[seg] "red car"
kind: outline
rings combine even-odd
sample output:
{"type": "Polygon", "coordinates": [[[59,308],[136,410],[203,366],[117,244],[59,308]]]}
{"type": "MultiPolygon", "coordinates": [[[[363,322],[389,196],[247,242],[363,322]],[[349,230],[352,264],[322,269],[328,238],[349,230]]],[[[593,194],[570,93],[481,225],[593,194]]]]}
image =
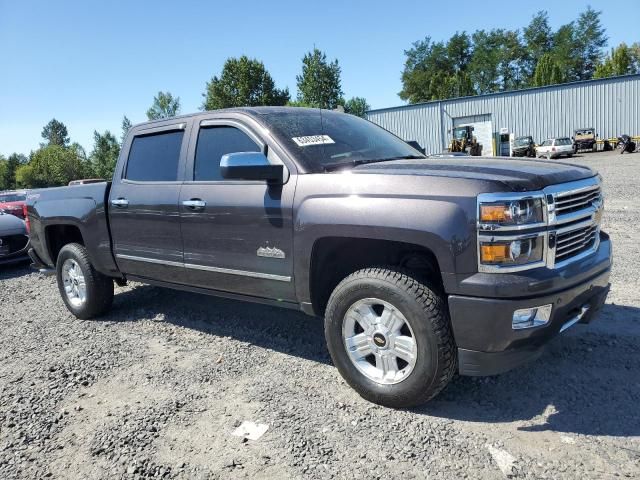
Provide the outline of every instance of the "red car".
{"type": "Polygon", "coordinates": [[[23,220],[26,220],[26,191],[6,191],[4,192],[0,192],[0,210],[4,211],[5,213],[14,215],[23,220]]]}

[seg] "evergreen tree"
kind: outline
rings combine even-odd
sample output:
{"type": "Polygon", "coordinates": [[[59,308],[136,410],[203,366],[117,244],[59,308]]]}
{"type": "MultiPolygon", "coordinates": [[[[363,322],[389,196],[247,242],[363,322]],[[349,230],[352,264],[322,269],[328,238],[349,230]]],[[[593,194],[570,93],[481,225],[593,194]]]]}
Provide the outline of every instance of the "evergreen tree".
{"type": "Polygon", "coordinates": [[[152,106],[147,110],[146,114],[149,120],[154,120],[168,118],[178,115],[180,112],[180,101],[179,97],[175,97],[169,92],[164,92],[160,91],[154,98],[152,106]]]}
{"type": "Polygon", "coordinates": [[[94,146],[90,156],[90,160],[93,172],[96,177],[106,179],[112,178],[120,151],[120,145],[115,136],[106,130],[103,135],[94,130],[94,146]]]}
{"type": "Polygon", "coordinates": [[[544,54],[540,59],[535,70],[532,83],[533,86],[542,86],[562,83],[563,79],[562,76],[562,72],[557,62],[551,54],[544,54]]]}
{"type": "Polygon", "coordinates": [[[66,146],[69,142],[69,138],[67,128],[62,122],[60,122],[54,118],[44,127],[41,134],[43,139],[47,141],[46,145],[51,145],[66,146]]]}
{"type": "Polygon", "coordinates": [[[302,73],[296,77],[297,81],[298,95],[297,101],[303,104],[312,107],[316,107],[328,109],[335,109],[340,103],[343,95],[340,76],[341,70],[337,60],[328,63],[326,54],[315,47],[312,52],[307,53],[303,58],[302,73]]]}
{"type": "Polygon", "coordinates": [[[290,97],[288,89],[276,89],[274,81],[262,62],[256,59],[251,59],[245,56],[238,58],[229,58],[225,63],[220,77],[214,76],[206,86],[206,91],[202,94],[205,99],[202,106],[203,110],[210,110],[233,107],[250,106],[281,106],[286,104],[290,97]]]}
{"type": "Polygon", "coordinates": [[[370,107],[365,98],[361,97],[353,97],[346,102],[345,101],[344,108],[345,112],[350,114],[364,118],[366,115],[366,111],[370,109],[370,107]]]}
{"type": "MultiPolygon", "coordinates": [[[[131,122],[125,114],[123,118],[121,125],[121,130],[120,145],[122,145],[129,131],[132,126],[131,122]]],[[[95,131],[94,133],[94,139],[95,137],[95,131]]]]}

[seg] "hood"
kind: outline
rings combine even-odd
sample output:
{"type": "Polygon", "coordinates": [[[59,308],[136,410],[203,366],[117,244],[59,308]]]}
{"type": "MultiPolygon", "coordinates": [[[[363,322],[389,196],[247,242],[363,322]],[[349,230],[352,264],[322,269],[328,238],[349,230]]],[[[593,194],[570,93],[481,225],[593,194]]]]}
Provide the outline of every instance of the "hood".
{"type": "Polygon", "coordinates": [[[449,158],[431,158],[415,160],[399,160],[361,165],[354,168],[351,173],[366,174],[373,174],[431,176],[459,178],[498,182],[502,183],[509,189],[515,191],[526,191],[539,190],[550,185],[568,182],[592,177],[597,174],[591,169],[584,166],[550,160],[542,160],[490,157],[453,157],[449,158]]]}
{"type": "Polygon", "coordinates": [[[0,237],[12,235],[17,235],[26,234],[26,229],[25,222],[17,217],[13,215],[0,213],[0,237]]]}

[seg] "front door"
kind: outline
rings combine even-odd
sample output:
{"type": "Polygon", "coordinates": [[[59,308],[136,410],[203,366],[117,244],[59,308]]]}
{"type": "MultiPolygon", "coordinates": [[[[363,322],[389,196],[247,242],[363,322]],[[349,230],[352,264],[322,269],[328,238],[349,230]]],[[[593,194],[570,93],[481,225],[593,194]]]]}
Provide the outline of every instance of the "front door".
{"type": "Polygon", "coordinates": [[[193,127],[187,163],[186,176],[180,195],[180,203],[184,252],[185,274],[189,284],[211,289],[285,301],[294,299],[292,238],[293,234],[292,213],[295,175],[290,177],[286,168],[286,184],[271,187],[264,181],[231,181],[221,178],[220,161],[222,156],[229,153],[257,151],[265,152],[271,161],[282,163],[278,155],[256,132],[255,126],[238,120],[225,120],[205,119],[193,127]]]}
{"type": "Polygon", "coordinates": [[[118,266],[125,274],[178,283],[182,283],[184,268],[180,224],[179,197],[182,180],[187,138],[184,123],[136,131],[123,147],[124,151],[129,151],[128,158],[120,161],[109,196],[109,216],[114,252],[118,266]]]}

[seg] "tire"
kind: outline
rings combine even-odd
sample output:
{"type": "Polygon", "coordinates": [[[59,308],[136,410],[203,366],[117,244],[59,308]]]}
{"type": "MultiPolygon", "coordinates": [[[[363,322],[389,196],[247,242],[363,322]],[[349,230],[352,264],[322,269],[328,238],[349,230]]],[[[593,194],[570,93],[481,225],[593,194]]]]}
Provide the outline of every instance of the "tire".
{"type": "Polygon", "coordinates": [[[567,158],[570,158],[574,155],[570,153],[568,155],[567,153],[567,158]]]}
{"type": "MultiPolygon", "coordinates": [[[[325,317],[325,337],[334,364],[347,383],[365,399],[384,406],[395,408],[403,408],[425,403],[439,393],[449,382],[455,373],[457,366],[456,348],[451,330],[446,299],[436,289],[404,272],[389,268],[368,268],[355,272],[346,278],[335,288],[328,302],[325,317]],[[360,327],[362,339],[367,339],[367,345],[347,351],[346,338],[353,334],[347,328],[358,314],[354,314],[354,308],[363,308],[370,314],[377,306],[369,307],[368,302],[384,302],[382,313],[376,310],[377,318],[376,328],[382,328],[387,307],[396,320],[389,323],[406,322],[395,336],[388,332],[387,345],[378,349],[379,332],[365,331],[358,321],[354,324],[360,327]],[[411,364],[399,357],[388,362],[393,363],[395,368],[377,369],[378,359],[385,355],[392,355],[400,341],[399,337],[404,337],[403,344],[409,335],[413,340],[413,359],[411,364]],[[364,371],[386,372],[384,377],[375,379],[364,371]],[[367,349],[377,351],[355,361],[353,355],[366,355],[367,349]]],[[[357,317],[365,319],[366,314],[357,317]]],[[[381,365],[388,363],[380,360],[381,365]]]]}
{"type": "Polygon", "coordinates": [[[68,310],[76,317],[80,319],[91,319],[99,316],[109,310],[113,301],[114,287],[112,279],[95,270],[90,261],[85,247],[76,243],[66,244],[60,251],[56,263],[56,276],[60,294],[68,310]],[[84,285],[84,295],[76,295],[78,291],[82,292],[82,285],[84,285]],[[74,273],[70,274],[72,267],[74,273]],[[67,288],[72,289],[68,293],[67,288]]]}

